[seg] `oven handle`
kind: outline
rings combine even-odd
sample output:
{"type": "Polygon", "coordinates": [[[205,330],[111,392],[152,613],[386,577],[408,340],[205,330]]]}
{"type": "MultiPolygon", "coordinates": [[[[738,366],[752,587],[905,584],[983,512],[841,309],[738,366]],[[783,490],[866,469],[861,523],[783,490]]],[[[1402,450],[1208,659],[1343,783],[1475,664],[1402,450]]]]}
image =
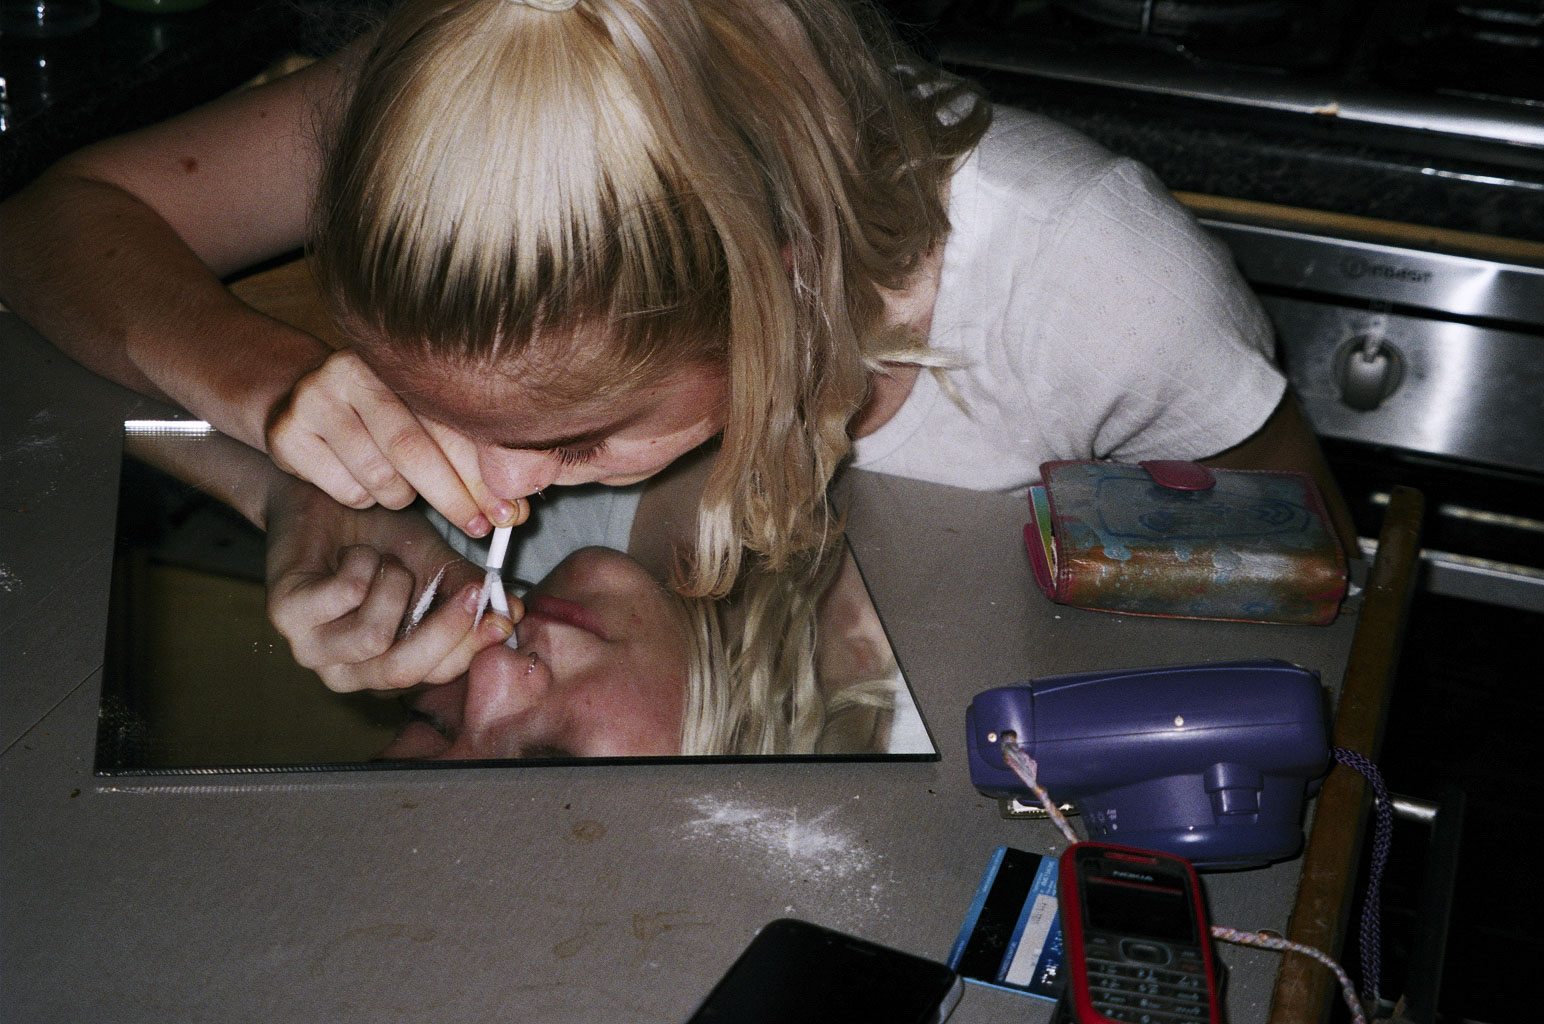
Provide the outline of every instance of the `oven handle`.
{"type": "Polygon", "coordinates": [[[1430,829],[1404,988],[1405,1017],[1415,1024],[1435,1024],[1458,873],[1466,796],[1458,787],[1447,784],[1439,788],[1436,801],[1429,801],[1393,794],[1391,800],[1394,814],[1402,819],[1425,823],[1430,829]]]}
{"type": "MultiPolygon", "coordinates": [[[[1425,592],[1468,601],[1475,601],[1544,614],[1544,569],[1532,566],[1424,547],[1420,552],[1420,586],[1425,592]]],[[[1460,518],[1479,518],[1531,534],[1544,533],[1544,520],[1479,511],[1456,505],[1442,504],[1434,510],[1436,515],[1460,518]]],[[[1358,544],[1362,554],[1369,559],[1375,557],[1378,544],[1375,538],[1359,537],[1358,544]]],[[[1375,505],[1386,505],[1390,499],[1387,492],[1375,491],[1367,497],[1375,505]]]]}
{"type": "MultiPolygon", "coordinates": [[[[1420,553],[1421,568],[1419,584],[1423,592],[1469,601],[1476,601],[1536,613],[1544,613],[1544,571],[1532,567],[1500,562],[1438,550],[1422,549],[1420,553]]],[[[1368,559],[1376,557],[1377,540],[1358,537],[1360,552],[1368,559]]]]}

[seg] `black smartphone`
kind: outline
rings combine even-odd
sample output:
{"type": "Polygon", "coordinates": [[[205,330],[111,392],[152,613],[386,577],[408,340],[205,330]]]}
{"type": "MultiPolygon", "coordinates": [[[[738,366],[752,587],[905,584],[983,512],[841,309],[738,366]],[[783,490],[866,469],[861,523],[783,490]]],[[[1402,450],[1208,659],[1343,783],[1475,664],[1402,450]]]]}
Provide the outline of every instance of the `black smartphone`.
{"type": "Polygon", "coordinates": [[[692,1015],[687,1024],[868,1024],[933,1024],[944,1021],[960,998],[962,982],[958,974],[947,965],[806,922],[784,917],[764,926],[692,1015]]]}
{"type": "Polygon", "coordinates": [[[1070,845],[1059,860],[1058,885],[1066,961],[1066,985],[1059,1005],[1058,1020],[1086,1024],[1152,1021],[1217,1023],[1219,1019],[1215,966],[1208,923],[1197,876],[1188,861],[1171,854],[1095,842],[1070,845]]]}

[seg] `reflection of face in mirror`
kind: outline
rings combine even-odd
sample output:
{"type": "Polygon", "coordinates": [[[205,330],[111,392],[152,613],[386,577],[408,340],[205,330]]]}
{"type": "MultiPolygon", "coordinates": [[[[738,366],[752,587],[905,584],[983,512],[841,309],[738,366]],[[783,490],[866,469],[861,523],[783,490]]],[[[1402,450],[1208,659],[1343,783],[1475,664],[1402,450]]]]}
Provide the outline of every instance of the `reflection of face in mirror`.
{"type": "Polygon", "coordinates": [[[525,596],[527,610],[510,645],[481,652],[463,677],[447,685],[423,688],[405,699],[415,716],[380,756],[389,759],[465,759],[694,755],[915,753],[930,749],[851,556],[842,549],[807,575],[760,575],[745,579],[730,602],[679,599],[629,556],[593,546],[571,554],[525,596]]]}
{"type": "MultiPolygon", "coordinates": [[[[349,510],[218,434],[152,424],[127,433],[97,764],[101,775],[346,768],[581,758],[791,755],[927,758],[935,754],[851,556],[840,543],[829,556],[785,574],[747,572],[727,600],[685,599],[662,582],[671,510],[696,506],[653,479],[633,496],[614,488],[559,488],[542,501],[511,547],[506,579],[538,581],[522,595],[527,611],[507,646],[495,638],[474,648],[452,673],[400,672],[401,682],[349,687],[306,667],[292,636],[271,625],[279,566],[314,563],[325,576],[366,547],[394,574],[393,600],[409,610],[428,609],[417,627],[395,612],[385,618],[388,648],[407,650],[445,613],[463,614],[470,581],[482,581],[485,552],[464,536],[446,532],[415,510],[349,510]],[[448,569],[437,598],[428,580],[448,569]]],[[[326,638],[333,627],[323,618],[313,632],[326,638]]],[[[313,585],[302,572],[297,593],[313,585]]]]}
{"type": "Polygon", "coordinates": [[[383,758],[479,758],[644,756],[679,754],[688,670],[688,625],[683,607],[637,562],[621,552],[592,546],[573,553],[526,595],[526,614],[517,625],[515,645],[490,648],[477,655],[466,675],[448,685],[432,687],[406,699],[417,715],[382,754],[383,758]]]}

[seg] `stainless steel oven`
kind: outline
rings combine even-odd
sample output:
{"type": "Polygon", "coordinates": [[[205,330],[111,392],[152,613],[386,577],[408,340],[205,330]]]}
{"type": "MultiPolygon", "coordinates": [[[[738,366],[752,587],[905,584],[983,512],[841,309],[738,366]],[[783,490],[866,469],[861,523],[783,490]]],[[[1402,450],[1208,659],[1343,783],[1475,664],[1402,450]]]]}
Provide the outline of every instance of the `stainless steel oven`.
{"type": "MultiPolygon", "coordinates": [[[[1392,486],[1411,484],[1426,494],[1425,588],[1415,597],[1381,762],[1397,792],[1468,802],[1460,853],[1435,857],[1448,843],[1430,843],[1421,882],[1421,853],[1397,842],[1384,900],[1386,980],[1402,974],[1412,1020],[1524,1020],[1536,1015],[1536,994],[1508,966],[1519,955],[1544,955],[1534,935],[1544,895],[1494,886],[1484,870],[1456,872],[1456,887],[1431,883],[1433,864],[1452,865],[1544,827],[1535,745],[1544,723],[1544,697],[1537,688],[1539,637],[1544,631],[1544,0],[887,0],[919,49],[982,83],[994,99],[1048,114],[1149,165],[1229,245],[1276,323],[1281,359],[1314,424],[1368,546],[1392,486]]],[[[1447,809],[1439,836],[1460,831],[1447,809]]]]}
{"type": "Polygon", "coordinates": [[[1043,111],[1152,166],[1171,188],[1211,199],[1197,212],[1230,245],[1277,325],[1282,359],[1332,462],[1365,537],[1374,537],[1388,489],[1399,482],[1418,486],[1428,497],[1426,583],[1432,592],[1544,611],[1544,0],[899,0],[892,5],[929,55],[985,84],[995,99],[1043,111]]]}
{"type": "Polygon", "coordinates": [[[1544,612],[1544,268],[1236,222],[1203,219],[1231,248],[1276,325],[1282,363],[1337,470],[1364,537],[1372,536],[1390,485],[1417,485],[1428,497],[1424,583],[1431,592],[1544,612]]]}

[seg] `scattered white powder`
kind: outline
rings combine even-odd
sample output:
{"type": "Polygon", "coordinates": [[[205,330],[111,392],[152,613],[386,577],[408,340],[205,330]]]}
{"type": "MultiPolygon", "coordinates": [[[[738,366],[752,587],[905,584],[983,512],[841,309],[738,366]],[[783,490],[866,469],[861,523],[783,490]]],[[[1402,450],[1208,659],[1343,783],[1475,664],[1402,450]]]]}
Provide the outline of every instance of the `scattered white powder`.
{"type": "Polygon", "coordinates": [[[14,592],[20,584],[19,578],[12,572],[8,566],[0,564],[0,590],[7,592],[14,592]]]}
{"type": "Polygon", "coordinates": [[[58,455],[61,450],[61,434],[45,431],[55,417],[49,410],[42,410],[30,417],[28,426],[38,431],[35,435],[11,439],[11,446],[0,450],[0,460],[9,460],[13,458],[42,454],[47,455],[58,455]]]}
{"type": "Polygon", "coordinates": [[[686,825],[699,838],[713,838],[787,863],[792,867],[826,872],[838,877],[867,869],[870,856],[849,832],[834,825],[831,820],[840,808],[836,805],[813,817],[800,820],[798,809],[775,809],[742,805],[702,796],[691,803],[702,816],[686,825]]]}
{"type": "Polygon", "coordinates": [[[884,882],[878,869],[885,856],[870,850],[855,831],[839,823],[845,805],[837,804],[817,813],[800,812],[799,808],[757,806],[709,794],[688,800],[699,816],[680,825],[687,850],[709,848],[715,858],[734,859],[756,875],[779,883],[790,896],[808,898],[811,913],[817,908],[826,916],[839,907],[857,915],[870,916],[883,905],[884,882]]]}

